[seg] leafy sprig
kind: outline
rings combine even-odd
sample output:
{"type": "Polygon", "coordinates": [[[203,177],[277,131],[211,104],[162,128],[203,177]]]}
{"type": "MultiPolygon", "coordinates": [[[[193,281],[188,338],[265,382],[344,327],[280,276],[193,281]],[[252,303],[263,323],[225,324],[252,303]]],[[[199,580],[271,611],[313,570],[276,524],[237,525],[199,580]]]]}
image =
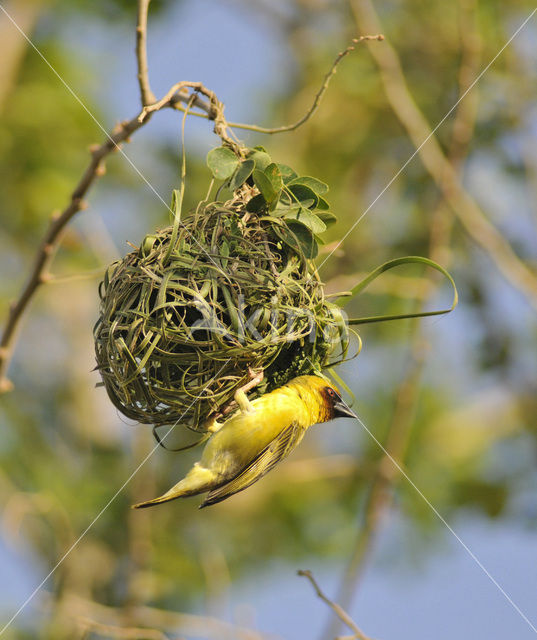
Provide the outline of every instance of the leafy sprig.
{"type": "MultiPolygon", "coordinates": [[[[282,242],[308,259],[317,257],[319,244],[324,244],[320,235],[337,220],[324,196],[330,190],[327,184],[312,176],[300,176],[288,165],[273,162],[266,150],[261,145],[247,150],[241,159],[228,148],[221,146],[210,151],[207,157],[207,163],[214,177],[224,181],[223,186],[234,192],[246,184],[255,188],[255,194],[246,203],[246,210],[259,216],[261,220],[271,222],[274,233],[282,242]]],[[[432,260],[419,256],[407,256],[393,259],[376,268],[350,291],[341,294],[332,307],[343,307],[365,289],[369,284],[383,273],[394,268],[409,264],[422,264],[438,271],[446,278],[452,287],[453,297],[451,306],[445,309],[392,315],[382,315],[347,319],[347,325],[354,325],[398,319],[426,317],[448,313],[457,305],[458,293],[452,277],[443,267],[432,260]]]]}
{"type": "Polygon", "coordinates": [[[273,162],[270,156],[263,147],[257,146],[246,151],[244,158],[239,158],[228,148],[222,146],[211,150],[207,157],[207,164],[215,178],[224,181],[224,186],[235,192],[245,185],[256,188],[256,192],[246,203],[246,210],[257,215],[271,224],[277,237],[293,249],[299,249],[306,258],[311,259],[316,257],[319,245],[324,243],[320,236],[329,226],[336,222],[336,217],[330,210],[329,204],[323,196],[330,190],[327,184],[316,178],[309,176],[300,176],[288,165],[273,162]]]}

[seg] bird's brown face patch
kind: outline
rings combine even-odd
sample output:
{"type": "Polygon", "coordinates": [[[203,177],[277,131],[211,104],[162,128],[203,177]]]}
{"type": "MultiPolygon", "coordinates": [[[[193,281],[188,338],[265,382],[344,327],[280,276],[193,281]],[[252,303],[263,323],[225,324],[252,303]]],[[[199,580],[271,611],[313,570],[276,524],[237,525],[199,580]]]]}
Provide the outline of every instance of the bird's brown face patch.
{"type": "Polygon", "coordinates": [[[333,419],[336,414],[335,405],[338,401],[342,401],[340,396],[331,386],[324,386],[320,391],[323,402],[322,403],[320,421],[328,421],[333,419]]]}

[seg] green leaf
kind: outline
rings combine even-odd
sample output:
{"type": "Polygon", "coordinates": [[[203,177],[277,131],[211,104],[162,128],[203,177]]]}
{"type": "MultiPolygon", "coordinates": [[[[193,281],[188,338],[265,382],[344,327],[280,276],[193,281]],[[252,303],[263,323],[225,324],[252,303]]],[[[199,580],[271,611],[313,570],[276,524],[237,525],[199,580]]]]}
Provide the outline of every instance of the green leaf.
{"type": "Polygon", "coordinates": [[[320,197],[318,199],[317,208],[321,210],[328,210],[330,209],[330,205],[329,204],[324,198],[320,197]]]}
{"type": "Polygon", "coordinates": [[[231,179],[229,187],[233,191],[237,190],[249,177],[252,173],[255,167],[255,161],[251,158],[241,162],[241,163],[233,175],[231,179]]]}
{"type": "Polygon", "coordinates": [[[297,202],[303,203],[306,201],[314,201],[307,206],[310,208],[316,208],[318,201],[318,197],[314,191],[309,187],[305,185],[299,184],[296,184],[285,187],[291,194],[292,201],[297,202]]]}
{"type": "Polygon", "coordinates": [[[328,211],[315,211],[316,215],[324,222],[327,227],[331,226],[337,222],[337,218],[332,212],[328,211]]]}
{"type": "Polygon", "coordinates": [[[231,150],[225,147],[218,147],[209,151],[207,158],[207,165],[211,170],[214,177],[221,180],[225,180],[233,175],[238,166],[240,161],[231,150]]]}
{"type": "Polygon", "coordinates": [[[308,228],[315,234],[321,233],[326,230],[326,225],[318,216],[314,214],[306,208],[301,207],[296,211],[290,211],[282,217],[287,220],[295,220],[308,228]]]}
{"type": "Polygon", "coordinates": [[[458,293],[454,280],[447,270],[437,263],[427,258],[419,256],[405,256],[407,257],[398,258],[391,260],[378,267],[359,283],[352,288],[350,292],[345,294],[336,300],[336,304],[341,307],[352,298],[360,293],[374,280],[384,272],[401,265],[417,263],[426,265],[438,271],[444,275],[451,285],[453,289],[453,298],[451,307],[446,309],[405,314],[375,316],[353,319],[348,320],[350,325],[354,325],[398,319],[418,318],[446,314],[454,309],[458,302],[458,293]]]}
{"type": "Polygon", "coordinates": [[[264,198],[268,204],[272,203],[278,196],[278,192],[274,188],[272,183],[270,179],[264,172],[257,169],[254,169],[252,176],[255,184],[264,198]]]}
{"type": "Polygon", "coordinates": [[[138,254],[142,257],[146,257],[150,254],[157,239],[157,236],[153,235],[147,235],[143,240],[139,248],[138,254]]]}
{"type": "Polygon", "coordinates": [[[255,160],[256,169],[263,171],[272,161],[270,157],[262,147],[256,147],[248,153],[247,158],[255,160]]]}
{"type": "Polygon", "coordinates": [[[267,207],[266,201],[262,194],[258,194],[250,199],[246,205],[246,210],[250,212],[258,213],[267,207]]]}
{"type": "Polygon", "coordinates": [[[182,194],[180,190],[174,189],[172,192],[172,196],[170,208],[174,218],[180,220],[181,216],[182,202],[182,194]]]}
{"type": "Polygon", "coordinates": [[[312,232],[302,224],[293,222],[289,222],[288,225],[289,229],[297,239],[303,254],[308,259],[312,259],[316,257],[318,252],[318,247],[312,232]]]}
{"type": "Polygon", "coordinates": [[[279,217],[283,217],[287,212],[297,210],[300,208],[300,205],[290,206],[282,203],[281,199],[279,199],[276,206],[272,212],[272,215],[279,217]]]}
{"type": "Polygon", "coordinates": [[[266,167],[264,171],[265,174],[269,179],[275,191],[278,193],[280,192],[283,186],[283,181],[281,172],[278,165],[276,163],[272,163],[266,167]]]}
{"type": "Polygon", "coordinates": [[[221,266],[225,269],[227,266],[227,262],[228,262],[227,258],[230,254],[230,251],[229,244],[225,238],[223,238],[220,245],[220,260],[221,266]]]}
{"type": "Polygon", "coordinates": [[[167,264],[173,251],[176,249],[176,244],[179,231],[179,227],[182,209],[182,205],[184,193],[184,180],[179,190],[175,189],[172,192],[172,199],[170,208],[172,215],[172,232],[169,244],[163,259],[164,264],[167,264]]]}
{"type": "Polygon", "coordinates": [[[284,184],[287,184],[293,180],[297,177],[297,173],[293,169],[287,165],[283,164],[278,164],[282,177],[284,184]]]}
{"type": "Polygon", "coordinates": [[[294,221],[289,221],[285,226],[273,225],[274,232],[280,237],[282,241],[307,259],[311,259],[315,258],[318,252],[318,247],[313,233],[308,228],[301,224],[294,221]]]}
{"type": "Polygon", "coordinates": [[[322,195],[328,192],[329,188],[327,184],[321,181],[316,178],[308,176],[301,176],[292,180],[289,184],[289,186],[296,184],[299,184],[307,186],[313,190],[317,195],[322,195]]]}

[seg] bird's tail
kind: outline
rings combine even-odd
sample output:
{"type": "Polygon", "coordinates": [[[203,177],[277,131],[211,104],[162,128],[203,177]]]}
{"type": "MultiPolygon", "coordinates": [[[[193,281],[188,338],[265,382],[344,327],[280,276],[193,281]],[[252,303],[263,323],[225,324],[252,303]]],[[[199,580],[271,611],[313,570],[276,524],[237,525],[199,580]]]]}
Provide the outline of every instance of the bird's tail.
{"type": "Polygon", "coordinates": [[[214,475],[210,470],[203,467],[196,463],[187,476],[175,485],[163,495],[153,499],[132,505],[134,509],[144,508],[169,501],[179,498],[186,497],[202,493],[211,489],[216,485],[214,475]]]}

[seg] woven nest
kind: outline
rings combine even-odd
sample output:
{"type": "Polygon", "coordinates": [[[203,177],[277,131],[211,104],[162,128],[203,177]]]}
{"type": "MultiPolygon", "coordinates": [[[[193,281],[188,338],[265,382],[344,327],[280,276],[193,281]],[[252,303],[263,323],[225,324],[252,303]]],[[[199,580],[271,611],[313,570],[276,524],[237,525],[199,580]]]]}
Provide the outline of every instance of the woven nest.
{"type": "Polygon", "coordinates": [[[338,308],[325,300],[322,286],[311,260],[305,258],[298,244],[293,247],[282,241],[282,230],[288,232],[291,227],[281,220],[277,226],[246,210],[243,201],[202,203],[195,212],[174,228],[167,228],[145,238],[140,247],[109,267],[100,288],[101,303],[100,315],[94,331],[98,369],[110,398],[121,413],[137,421],[158,426],[179,423],[201,432],[208,417],[221,415],[232,408],[234,391],[249,380],[249,370],[264,371],[264,381],[250,393],[252,397],[282,384],[295,376],[321,369],[337,347],[346,350],[338,308]]]}

